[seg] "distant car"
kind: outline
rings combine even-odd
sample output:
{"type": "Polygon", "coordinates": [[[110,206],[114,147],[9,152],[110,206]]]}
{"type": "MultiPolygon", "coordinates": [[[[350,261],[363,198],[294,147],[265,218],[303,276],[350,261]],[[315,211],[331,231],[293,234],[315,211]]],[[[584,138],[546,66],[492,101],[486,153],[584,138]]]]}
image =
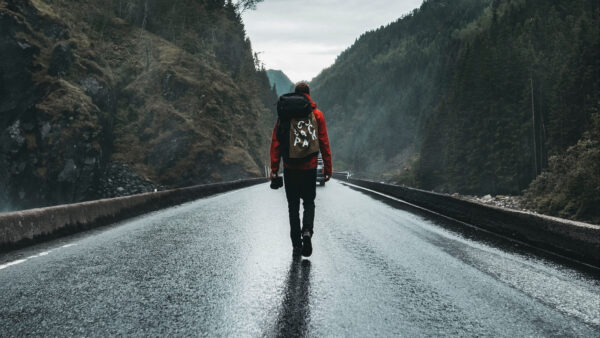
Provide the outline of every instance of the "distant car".
{"type": "Polygon", "coordinates": [[[322,158],[320,153],[318,157],[317,174],[317,182],[322,186],[326,185],[325,184],[325,172],[323,159],[322,158]]]}

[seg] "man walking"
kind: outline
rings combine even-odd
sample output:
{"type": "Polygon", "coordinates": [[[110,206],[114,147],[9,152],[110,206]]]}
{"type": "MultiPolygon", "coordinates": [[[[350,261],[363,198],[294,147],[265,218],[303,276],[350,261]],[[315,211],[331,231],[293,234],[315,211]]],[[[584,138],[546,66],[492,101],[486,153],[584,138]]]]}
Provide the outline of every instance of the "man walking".
{"type": "Polygon", "coordinates": [[[278,110],[279,118],[273,130],[270,152],[271,162],[271,169],[270,178],[275,179],[280,166],[280,160],[283,156],[285,189],[288,205],[291,239],[295,254],[301,252],[306,258],[312,254],[312,247],[311,238],[313,234],[313,230],[315,211],[316,181],[318,158],[318,152],[320,151],[324,164],[325,182],[330,179],[332,172],[331,154],[324,115],[310,97],[310,88],[306,82],[301,82],[296,85],[294,94],[287,94],[281,97],[278,103],[278,110]],[[304,207],[301,231],[299,213],[300,199],[302,199],[304,207]],[[302,102],[306,102],[306,114],[302,112],[302,102]]]}

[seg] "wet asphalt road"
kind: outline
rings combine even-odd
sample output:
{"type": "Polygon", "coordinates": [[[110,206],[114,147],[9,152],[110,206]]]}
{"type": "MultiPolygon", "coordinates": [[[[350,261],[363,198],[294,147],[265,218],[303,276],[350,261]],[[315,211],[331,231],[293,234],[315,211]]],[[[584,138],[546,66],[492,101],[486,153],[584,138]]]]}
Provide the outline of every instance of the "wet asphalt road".
{"type": "Polygon", "coordinates": [[[277,336],[480,336],[600,336],[600,283],[595,272],[585,271],[531,254],[511,243],[476,232],[458,232],[443,222],[412,213],[333,181],[324,188],[318,188],[313,257],[293,260],[289,240],[284,190],[272,191],[264,184],[196,201],[117,224],[0,256],[0,336],[104,336],[108,335],[277,336]]]}

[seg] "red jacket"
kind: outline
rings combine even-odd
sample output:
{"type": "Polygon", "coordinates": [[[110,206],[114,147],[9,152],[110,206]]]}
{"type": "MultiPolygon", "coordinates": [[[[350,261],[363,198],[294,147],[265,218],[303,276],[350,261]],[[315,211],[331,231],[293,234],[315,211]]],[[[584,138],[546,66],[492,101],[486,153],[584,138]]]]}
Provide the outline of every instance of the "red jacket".
{"type": "MultiPolygon", "coordinates": [[[[331,176],[332,172],[332,165],[331,154],[328,136],[327,134],[326,123],[323,113],[318,109],[316,103],[309,97],[311,96],[304,94],[310,101],[312,105],[314,115],[318,125],[318,135],[320,150],[324,164],[325,174],[331,176]]],[[[280,143],[277,139],[277,130],[278,124],[276,123],[273,130],[270,150],[271,164],[271,168],[274,172],[279,170],[281,156],[280,147],[280,143]]],[[[316,168],[318,164],[318,157],[315,156],[303,164],[295,165],[284,163],[285,168],[294,169],[307,170],[316,168]]]]}

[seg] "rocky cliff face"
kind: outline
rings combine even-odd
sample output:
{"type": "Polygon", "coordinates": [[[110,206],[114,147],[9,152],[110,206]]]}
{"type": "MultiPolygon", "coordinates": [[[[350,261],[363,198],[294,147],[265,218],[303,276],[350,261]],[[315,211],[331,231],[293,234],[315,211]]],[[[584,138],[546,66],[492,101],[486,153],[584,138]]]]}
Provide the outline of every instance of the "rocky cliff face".
{"type": "Polygon", "coordinates": [[[277,100],[270,90],[265,73],[255,69],[249,42],[243,37],[243,29],[234,8],[218,1],[183,1],[191,7],[177,8],[171,3],[171,15],[176,16],[179,9],[204,18],[204,28],[213,28],[213,33],[198,34],[192,25],[176,26],[175,36],[196,36],[195,41],[205,49],[196,50],[188,44],[195,39],[174,39],[153,28],[159,15],[169,3],[165,1],[111,2],[82,1],[74,2],[32,0],[28,1],[0,1],[0,208],[17,209],[98,198],[151,190],[167,186],[179,186],[261,175],[266,156],[268,129],[272,113],[264,104],[277,100]],[[119,172],[127,172],[127,182],[119,182],[119,172]],[[141,21],[134,15],[141,11],[141,21]]]}
{"type": "Polygon", "coordinates": [[[89,195],[89,190],[101,171],[100,163],[105,162],[108,154],[110,114],[114,107],[114,95],[108,84],[111,80],[101,71],[89,72],[94,63],[92,55],[75,53],[78,46],[73,42],[67,25],[50,12],[28,1],[12,1],[0,4],[0,49],[2,53],[0,60],[0,200],[0,204],[18,207],[43,205],[50,201],[74,201],[83,199],[89,195]]]}

